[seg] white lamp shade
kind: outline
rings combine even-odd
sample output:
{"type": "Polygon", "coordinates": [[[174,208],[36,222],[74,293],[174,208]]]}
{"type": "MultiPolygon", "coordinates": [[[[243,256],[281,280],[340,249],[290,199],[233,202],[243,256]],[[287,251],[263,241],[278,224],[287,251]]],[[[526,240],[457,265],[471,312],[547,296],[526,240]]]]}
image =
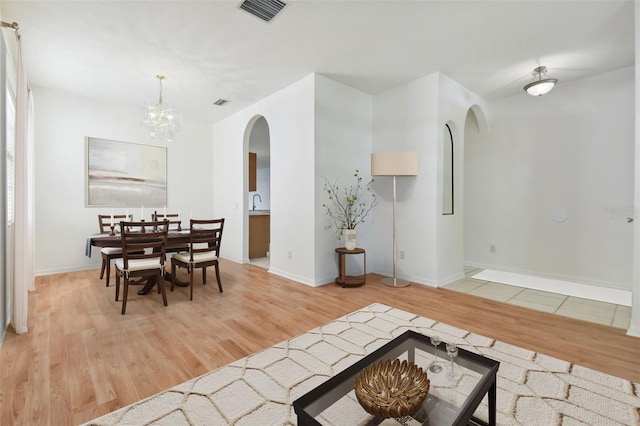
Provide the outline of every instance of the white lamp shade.
{"type": "Polygon", "coordinates": [[[388,152],[376,152],[371,154],[371,172],[372,176],[416,176],[418,173],[418,156],[417,152],[403,151],[392,151],[388,152]]]}

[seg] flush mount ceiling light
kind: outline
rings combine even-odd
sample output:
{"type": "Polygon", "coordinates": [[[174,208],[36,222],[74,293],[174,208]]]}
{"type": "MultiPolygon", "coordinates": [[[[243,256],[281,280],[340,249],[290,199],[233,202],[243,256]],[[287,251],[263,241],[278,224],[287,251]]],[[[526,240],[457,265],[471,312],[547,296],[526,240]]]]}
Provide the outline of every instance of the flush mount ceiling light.
{"type": "Polygon", "coordinates": [[[558,81],[557,79],[542,79],[542,75],[547,73],[547,69],[545,66],[541,66],[534,69],[532,74],[534,77],[538,76],[538,80],[525,85],[523,89],[529,94],[533,96],[541,96],[551,91],[558,81]]]}
{"type": "Polygon", "coordinates": [[[176,108],[169,106],[163,105],[163,89],[162,82],[166,77],[162,75],[155,76],[159,81],[160,89],[158,102],[154,104],[148,103],[142,107],[142,116],[141,123],[143,127],[147,128],[150,137],[154,138],[158,136],[168,142],[172,142],[176,133],[181,131],[181,115],[176,108]]]}

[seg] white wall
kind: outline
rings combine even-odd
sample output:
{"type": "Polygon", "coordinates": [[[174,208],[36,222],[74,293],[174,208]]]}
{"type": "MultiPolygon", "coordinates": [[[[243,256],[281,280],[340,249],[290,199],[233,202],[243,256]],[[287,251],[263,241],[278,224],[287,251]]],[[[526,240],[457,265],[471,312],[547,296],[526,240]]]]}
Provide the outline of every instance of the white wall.
{"type": "Polygon", "coordinates": [[[260,116],[264,116],[269,126],[271,154],[271,226],[270,271],[306,284],[314,284],[315,223],[314,134],[314,75],[310,75],[280,91],[214,125],[214,210],[217,216],[226,217],[223,249],[220,255],[241,262],[248,262],[248,234],[247,164],[248,142],[247,125],[260,116]]]}
{"type": "MultiPolygon", "coordinates": [[[[315,82],[315,177],[316,181],[314,191],[316,199],[315,203],[316,263],[315,284],[323,284],[333,282],[338,274],[337,258],[335,247],[344,247],[344,241],[336,239],[335,228],[325,229],[330,222],[322,206],[328,199],[324,187],[325,179],[332,183],[336,182],[342,188],[355,185],[354,173],[357,169],[365,184],[371,179],[370,170],[372,103],[371,96],[322,76],[317,75],[315,82]]],[[[379,245],[374,245],[373,225],[374,215],[370,214],[356,229],[357,246],[364,249],[370,257],[379,245]]],[[[362,275],[363,256],[347,256],[347,275],[362,275]]]]}
{"type": "MultiPolygon", "coordinates": [[[[437,176],[437,162],[439,125],[438,120],[438,101],[439,75],[435,73],[399,87],[373,96],[373,151],[418,151],[419,165],[418,177],[397,177],[397,253],[404,252],[405,259],[397,258],[397,277],[417,283],[436,285],[437,279],[436,232],[438,196],[436,188],[437,176]]],[[[393,215],[392,177],[376,177],[373,187],[378,197],[378,205],[375,210],[374,231],[376,246],[370,259],[371,271],[388,276],[393,275],[393,215]]]]}
{"type": "MultiPolygon", "coordinates": [[[[343,244],[334,239],[332,232],[324,230],[322,178],[351,177],[357,168],[365,178],[369,176],[370,135],[371,111],[370,96],[319,75],[313,74],[246,109],[214,125],[215,198],[214,207],[217,215],[226,217],[224,255],[239,262],[247,262],[248,211],[250,203],[247,197],[246,155],[248,143],[247,127],[262,115],[269,125],[271,154],[270,162],[271,182],[270,210],[271,218],[270,272],[313,286],[325,284],[334,280],[337,274],[334,248],[343,244]]],[[[359,243],[367,247],[372,238],[365,223],[359,243]]]]}
{"type": "MultiPolygon", "coordinates": [[[[141,126],[139,109],[118,105],[113,105],[52,90],[34,87],[35,110],[36,216],[36,274],[46,274],[99,267],[101,260],[98,249],[94,247],[91,259],[84,256],[86,236],[98,231],[97,215],[101,213],[124,213],[125,209],[90,207],[85,206],[86,153],[85,136],[128,142],[168,147],[168,211],[182,210],[183,216],[192,211],[194,218],[212,216],[213,186],[211,125],[183,117],[183,131],[177,135],[174,142],[168,143],[150,139],[141,126]],[[198,184],[194,186],[193,179],[197,179],[198,184]]],[[[135,219],[139,219],[139,209],[132,209],[135,219]]],[[[145,209],[146,216],[152,212],[145,209]]]]}
{"type": "MultiPolygon", "coordinates": [[[[440,73],[439,79],[437,137],[437,154],[434,160],[428,163],[436,169],[436,210],[437,248],[436,252],[437,262],[436,282],[439,287],[464,277],[464,240],[463,235],[464,213],[463,196],[465,189],[463,184],[464,168],[464,151],[467,139],[465,132],[465,122],[468,111],[472,107],[483,111],[487,108],[484,101],[444,74],[440,73]],[[442,215],[443,193],[443,146],[445,126],[448,122],[452,131],[454,147],[454,215],[442,215]]],[[[487,124],[481,120],[485,129],[487,124]]]]}
{"type": "Polygon", "coordinates": [[[625,218],[633,216],[634,148],[634,71],[632,67],[580,80],[561,82],[550,94],[535,98],[523,94],[491,102],[492,119],[488,138],[481,143],[465,145],[465,259],[470,264],[490,268],[550,277],[623,289],[631,289],[633,265],[632,227],[625,218]],[[489,245],[495,245],[496,253],[490,253],[489,245]]]}
{"type": "MultiPolygon", "coordinates": [[[[417,283],[437,286],[446,284],[464,276],[463,253],[463,211],[462,202],[463,186],[464,124],[467,111],[473,106],[484,105],[484,101],[444,74],[435,73],[378,95],[374,96],[373,151],[411,150],[419,153],[419,171],[417,177],[397,177],[397,276],[417,283]],[[454,133],[454,215],[442,215],[442,182],[444,129],[446,123],[451,123],[454,133]]],[[[392,178],[378,177],[374,185],[379,203],[375,213],[375,233],[377,243],[372,263],[377,272],[389,276],[393,273],[392,234],[392,178]]]]}

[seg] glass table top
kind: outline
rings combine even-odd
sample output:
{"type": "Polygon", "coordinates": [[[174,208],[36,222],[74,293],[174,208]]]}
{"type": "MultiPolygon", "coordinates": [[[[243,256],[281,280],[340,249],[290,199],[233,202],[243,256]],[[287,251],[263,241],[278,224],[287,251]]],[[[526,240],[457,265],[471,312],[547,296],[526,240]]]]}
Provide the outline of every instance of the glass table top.
{"type": "MultiPolygon", "coordinates": [[[[294,408],[298,416],[298,425],[400,425],[447,425],[468,424],[469,420],[476,424],[486,424],[487,416],[483,415],[484,419],[471,418],[488,391],[492,388],[495,396],[495,383],[499,362],[459,348],[457,356],[453,358],[453,364],[447,355],[445,342],[440,343],[434,356],[434,348],[429,337],[412,331],[407,331],[351,366],[339,373],[294,402],[294,408]],[[360,405],[354,393],[354,379],[362,369],[382,359],[399,359],[413,362],[427,373],[430,383],[429,393],[419,410],[413,415],[395,419],[381,419],[368,414],[360,405]],[[443,368],[438,374],[428,370],[435,361],[443,368]]],[[[495,419],[495,398],[492,407],[489,403],[489,411],[493,410],[495,419]]]]}

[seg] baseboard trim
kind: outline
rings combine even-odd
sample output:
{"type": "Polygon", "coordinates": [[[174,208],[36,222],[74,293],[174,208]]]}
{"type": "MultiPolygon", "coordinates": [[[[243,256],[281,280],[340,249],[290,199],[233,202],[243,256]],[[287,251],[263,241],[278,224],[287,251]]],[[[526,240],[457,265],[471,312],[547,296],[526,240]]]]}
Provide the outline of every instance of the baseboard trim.
{"type": "Polygon", "coordinates": [[[297,282],[303,284],[313,287],[316,287],[322,285],[311,282],[303,277],[288,273],[284,271],[271,267],[267,270],[271,273],[297,282]]]}
{"type": "Polygon", "coordinates": [[[640,338],[640,327],[630,327],[627,331],[627,335],[640,338]]]}
{"type": "Polygon", "coordinates": [[[87,270],[100,269],[100,264],[96,265],[88,266],[87,265],[66,267],[62,268],[56,268],[40,270],[37,270],[34,275],[37,276],[42,276],[59,274],[83,271],[87,270]]]}

